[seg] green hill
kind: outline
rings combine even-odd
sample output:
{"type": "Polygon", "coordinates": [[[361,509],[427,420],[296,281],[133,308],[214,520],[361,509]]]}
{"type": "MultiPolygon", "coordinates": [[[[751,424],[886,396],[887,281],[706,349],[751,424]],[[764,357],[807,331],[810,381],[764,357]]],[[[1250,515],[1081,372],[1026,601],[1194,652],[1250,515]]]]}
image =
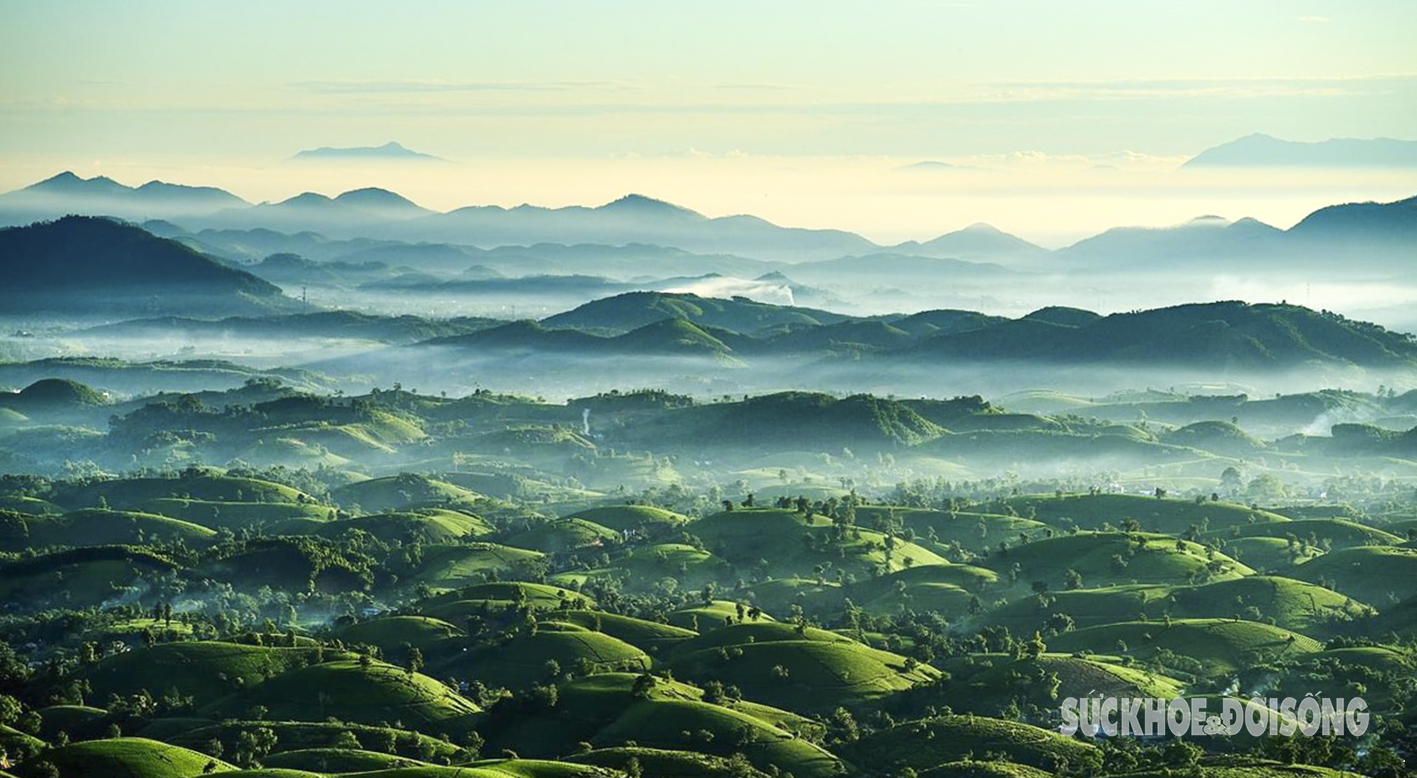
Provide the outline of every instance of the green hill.
{"type": "Polygon", "coordinates": [[[364,644],[377,646],[385,657],[402,659],[403,645],[407,643],[426,654],[433,652],[436,646],[451,638],[462,636],[464,631],[447,622],[426,616],[403,615],[383,617],[356,623],[333,630],[331,636],[348,644],[364,644]]]}
{"type": "Polygon", "coordinates": [[[900,570],[910,566],[945,564],[946,560],[933,552],[907,541],[894,539],[888,556],[886,535],[875,530],[855,528],[839,539],[835,537],[832,520],[822,516],[807,517],[788,509],[754,508],[716,513],[693,522],[687,529],[702,539],[708,550],[740,569],[768,568],[762,563],[766,556],[772,556],[771,575],[810,577],[824,563],[830,562],[834,569],[864,577],[879,569],[900,570]]]}
{"type": "Polygon", "coordinates": [[[1417,670],[1417,661],[1410,652],[1391,647],[1362,646],[1330,649],[1306,655],[1280,669],[1276,678],[1274,668],[1254,668],[1240,675],[1241,688],[1264,688],[1267,696],[1301,698],[1309,694],[1332,698],[1350,698],[1356,694],[1361,695],[1371,711],[1390,708],[1395,694],[1400,695],[1402,686],[1417,670]]]}
{"type": "Polygon", "coordinates": [[[171,478],[128,478],[96,482],[64,490],[54,498],[55,502],[73,509],[96,507],[101,496],[111,508],[126,510],[142,510],[146,502],[161,498],[175,497],[208,501],[318,504],[314,499],[290,487],[262,480],[201,473],[171,478]]]}
{"type": "Polygon", "coordinates": [[[542,610],[562,609],[568,607],[586,607],[594,604],[594,599],[572,590],[548,584],[522,581],[501,581],[473,585],[427,600],[427,606],[436,607],[452,602],[465,601],[525,604],[535,609],[542,610]]]}
{"type": "Polygon", "coordinates": [[[1238,301],[1219,301],[1113,314],[1083,323],[1057,323],[1028,319],[1010,320],[970,331],[938,336],[896,353],[895,359],[933,362],[983,358],[991,361],[1135,365],[1153,363],[1202,367],[1214,370],[1219,366],[1255,369],[1294,367],[1311,361],[1369,366],[1410,364],[1417,355],[1417,348],[1401,334],[1347,320],[1337,315],[1286,304],[1249,304],[1238,301]]]}
{"type": "Polygon", "coordinates": [[[1322,647],[1316,640],[1271,625],[1239,620],[1204,619],[1183,619],[1169,622],[1126,622],[1086,628],[1059,635],[1049,640],[1049,648],[1057,651],[1128,655],[1180,673],[1209,677],[1235,673],[1247,667],[1319,651],[1322,647]]]}
{"type": "Polygon", "coordinates": [[[1289,578],[1257,575],[1194,586],[1155,585],[1126,585],[1065,591],[1051,591],[1042,596],[1021,597],[987,614],[986,622],[1009,627],[1016,635],[1048,630],[1055,614],[1066,614],[1076,627],[1090,627],[1139,619],[1160,620],[1169,614],[1174,618],[1246,618],[1256,621],[1272,619],[1276,626],[1308,634],[1328,632],[1363,613],[1363,606],[1336,592],[1289,578]]]}
{"type": "MultiPolygon", "coordinates": [[[[834,756],[794,734],[809,730],[820,735],[820,726],[793,714],[750,702],[723,700],[717,703],[703,702],[703,691],[681,682],[624,673],[598,673],[561,684],[558,703],[551,709],[507,709],[502,705],[494,707],[481,730],[492,748],[510,748],[521,754],[552,754],[572,752],[578,742],[587,742],[602,749],[675,749],[725,757],[741,750],[756,768],[789,771],[797,775],[830,776],[842,771],[834,756]],[[636,685],[650,680],[641,695],[635,693],[636,685]]],[[[677,758],[668,764],[681,764],[677,758]]]]}
{"type": "Polygon", "coordinates": [[[11,409],[22,416],[17,421],[23,421],[23,415],[38,412],[62,410],[82,410],[92,407],[108,404],[108,398],[98,391],[78,381],[64,378],[47,378],[33,382],[16,393],[0,392],[0,408],[11,409]]]}
{"type": "Polygon", "coordinates": [[[430,766],[425,763],[404,757],[378,752],[345,748],[311,748],[274,753],[260,759],[265,768],[302,770],[321,773],[344,773],[369,772],[399,768],[413,768],[430,766]]]}
{"type": "MultiPolygon", "coordinates": [[[[1196,770],[1208,778],[1358,778],[1361,774],[1317,766],[1298,764],[1288,764],[1250,757],[1232,756],[1217,756],[1203,759],[1196,770]]],[[[1171,768],[1154,769],[1117,774],[1118,778],[1164,778],[1175,773],[1171,768]]]]}
{"type": "Polygon", "coordinates": [[[104,700],[111,694],[128,695],[145,689],[157,697],[174,688],[183,696],[191,696],[200,704],[211,702],[289,670],[306,666],[324,655],[331,658],[342,656],[339,651],[304,648],[270,647],[212,641],[164,643],[106,656],[82,673],[97,699],[104,700]]]}
{"type": "Polygon", "coordinates": [[[193,749],[205,748],[213,739],[222,744],[224,753],[232,753],[239,745],[242,732],[259,727],[272,730],[277,736],[275,753],[335,747],[344,733],[352,733],[365,748],[377,746],[384,751],[404,758],[441,761],[455,756],[459,750],[449,742],[415,731],[373,726],[346,721],[334,722],[305,722],[270,720],[254,721],[236,719],[217,721],[194,719],[159,719],[142,730],[141,734],[193,749]]]}
{"type": "Polygon", "coordinates": [[[769,621],[749,621],[707,631],[700,635],[677,646],[674,654],[676,658],[707,650],[751,643],[779,641],[801,641],[805,640],[860,645],[851,638],[834,632],[814,627],[806,627],[800,631],[794,625],[769,621]]]}
{"type": "Polygon", "coordinates": [[[1052,774],[1036,768],[1007,761],[990,761],[962,760],[942,764],[930,769],[918,772],[921,778],[1048,778],[1052,774]]]}
{"type": "Polygon", "coordinates": [[[1252,574],[1253,570],[1219,553],[1211,552],[1198,544],[1159,534],[1115,532],[1080,532],[1036,540],[995,553],[981,563],[1005,576],[1016,568],[1021,587],[1040,580],[1053,590],[1066,589],[1068,570],[1079,572],[1083,584],[1089,588],[1130,583],[1184,584],[1208,580],[1225,580],[1252,574]]]}
{"type": "Polygon", "coordinates": [[[687,356],[711,356],[721,361],[739,363],[730,355],[734,350],[716,335],[721,334],[727,338],[735,334],[701,326],[682,319],[675,318],[657,321],[631,331],[610,340],[607,345],[612,345],[615,351],[633,354],[669,354],[687,356]]]}
{"type": "Polygon", "coordinates": [[[1051,772],[1101,765],[1101,756],[1096,746],[1066,737],[1058,733],[1015,722],[976,716],[951,715],[924,719],[895,726],[866,735],[843,751],[843,756],[854,764],[871,766],[877,770],[897,770],[904,767],[925,770],[976,755],[991,753],[1003,754],[1007,760],[1051,772]]]}
{"type": "Polygon", "coordinates": [[[1227,539],[1215,538],[1215,542],[1224,542],[1225,552],[1234,559],[1258,571],[1276,575],[1291,575],[1295,566],[1323,554],[1322,549],[1274,537],[1257,536],[1227,539]]]}
{"type": "Polygon", "coordinates": [[[312,534],[337,540],[358,529],[384,541],[419,542],[426,544],[451,544],[467,539],[486,537],[494,533],[493,528],[482,519],[455,510],[423,508],[417,510],[372,515],[328,522],[311,528],[312,534]]]}
{"type": "Polygon", "coordinates": [[[233,766],[204,754],[181,747],[142,738],[115,738],[74,743],[45,752],[41,757],[56,766],[64,778],[193,778],[211,772],[225,772],[235,770],[233,766]]]}
{"type": "Polygon", "coordinates": [[[1135,495],[1111,494],[1069,494],[1061,496],[1033,496],[1013,498],[1006,503],[1016,513],[1059,528],[1074,526],[1084,529],[1101,529],[1106,525],[1119,529],[1128,519],[1135,520],[1143,531],[1175,535],[1183,534],[1194,525],[1202,532],[1224,530],[1259,522],[1286,522],[1287,518],[1274,513],[1225,502],[1197,502],[1190,500],[1164,499],[1135,495]]]}
{"type": "Polygon", "coordinates": [[[37,711],[41,717],[42,722],[39,734],[44,740],[53,740],[59,731],[67,732],[71,738],[84,732],[106,717],[107,711],[101,708],[83,705],[54,705],[42,708],[37,711]]]}
{"type": "Polygon", "coordinates": [[[645,530],[656,527],[672,527],[686,524],[690,521],[689,517],[656,507],[640,505],[624,505],[593,508],[578,511],[566,518],[579,518],[621,532],[636,530],[645,530]]]}
{"type": "Polygon", "coordinates": [[[1333,551],[1294,567],[1290,575],[1298,579],[1321,584],[1382,610],[1397,602],[1417,589],[1417,549],[1385,546],[1360,546],[1333,551]]]}
{"type": "Polygon", "coordinates": [[[425,583],[435,588],[455,588],[467,586],[486,580],[489,574],[507,577],[517,577],[526,575],[540,564],[544,556],[539,552],[496,544],[480,543],[430,545],[423,547],[423,561],[414,573],[404,580],[403,584],[425,583]]]}
{"type": "Polygon", "coordinates": [[[372,574],[368,567],[368,559],[322,538],[279,536],[267,537],[221,545],[194,570],[201,576],[237,585],[251,585],[253,581],[266,585],[297,591],[317,591],[330,592],[367,590],[372,582],[372,574]]]}
{"type": "Polygon", "coordinates": [[[77,608],[96,607],[111,600],[119,593],[137,595],[148,580],[171,573],[177,566],[173,561],[138,547],[126,546],[94,546],[49,553],[26,559],[0,564],[0,601],[15,603],[24,611],[37,611],[53,607],[77,608]]]}
{"type": "Polygon", "coordinates": [[[587,610],[572,610],[553,614],[556,620],[579,625],[593,631],[605,633],[640,649],[651,655],[657,655],[695,637],[697,633],[687,629],[667,624],[648,621],[618,614],[587,610]]]}
{"type": "Polygon", "coordinates": [[[727,600],[714,599],[706,602],[702,601],[686,605],[667,614],[667,621],[672,625],[697,632],[708,632],[732,623],[748,620],[754,622],[763,621],[770,622],[774,621],[772,616],[763,612],[751,615],[751,609],[741,603],[727,600]]]}
{"type": "Polygon", "coordinates": [[[216,530],[226,528],[235,531],[248,527],[266,527],[298,521],[312,522],[332,520],[335,516],[335,509],[323,505],[307,503],[220,501],[165,497],[145,501],[136,506],[136,510],[179,519],[216,530]]]}
{"type": "Polygon", "coordinates": [[[851,442],[853,451],[885,451],[937,439],[947,431],[904,403],[867,394],[839,398],[818,392],[793,391],[749,397],[737,402],[682,407],[644,420],[632,429],[635,441],[657,441],[660,448],[697,450],[710,443],[742,450],[839,450],[845,440],[851,442]]]}
{"type": "Polygon", "coordinates": [[[625,581],[626,588],[639,590],[649,587],[666,578],[675,582],[676,588],[696,589],[710,582],[716,583],[728,578],[731,566],[724,560],[709,552],[684,543],[656,543],[635,548],[612,562],[610,569],[625,581]]]}
{"type": "Polygon", "coordinates": [[[1253,437],[1231,422],[1225,421],[1200,421],[1169,431],[1161,436],[1161,440],[1169,444],[1195,448],[1209,452],[1238,457],[1253,456],[1266,447],[1264,443],[1253,437]]]}
{"type": "Polygon", "coordinates": [[[741,635],[742,641],[694,650],[692,640],[676,648],[670,665],[678,678],[715,679],[738,686],[748,698],[796,711],[829,711],[840,705],[853,705],[902,691],[937,678],[939,672],[927,665],[910,662],[898,655],[865,646],[842,636],[813,630],[793,639],[755,640],[756,635],[776,628],[772,625],[742,624],[710,632],[728,634],[720,640],[737,640],[741,635]]]}
{"type": "Polygon", "coordinates": [[[1398,545],[1405,542],[1403,538],[1380,529],[1341,518],[1325,519],[1302,519],[1281,523],[1259,523],[1233,528],[1228,531],[1212,531],[1205,536],[1223,538],[1229,542],[1234,538],[1270,537],[1284,539],[1293,538],[1308,545],[1339,549],[1363,546],[1398,545]]]}
{"type": "Polygon", "coordinates": [[[615,543],[621,538],[620,533],[589,520],[572,517],[545,522],[506,538],[505,542],[512,546],[531,549],[552,554],[615,543]]]}
{"type": "Polygon", "coordinates": [[[27,548],[42,548],[56,546],[101,546],[180,541],[195,546],[205,545],[215,538],[213,530],[192,523],[153,514],[96,509],[72,511],[60,516],[34,516],[26,517],[0,512],[0,550],[18,551],[27,548]]]}
{"type": "Polygon", "coordinates": [[[332,498],[342,506],[348,508],[357,505],[367,512],[389,513],[422,507],[456,507],[460,505],[475,505],[482,496],[452,484],[416,474],[405,473],[395,476],[366,480],[335,489],[331,493],[332,498]]]}
{"type": "Polygon", "coordinates": [[[869,505],[856,508],[857,523],[866,526],[876,526],[887,517],[899,520],[904,527],[916,534],[916,542],[933,549],[938,549],[945,545],[954,544],[974,553],[995,547],[1000,540],[1017,541],[1020,532],[1032,536],[1039,535],[1049,526],[1042,522],[1020,517],[968,512],[951,512],[888,506],[869,505]]]}
{"type": "Polygon", "coordinates": [[[773,305],[738,297],[729,300],[701,297],[696,295],[656,292],[632,292],[595,301],[544,320],[544,326],[557,329],[586,329],[625,333],[665,319],[679,319],[696,324],[748,334],[789,324],[819,325],[840,323],[851,318],[826,311],[773,305]]]}
{"type": "Polygon", "coordinates": [[[101,305],[108,314],[125,312],[152,315],[229,315],[301,310],[307,306],[283,296],[279,288],[244,271],[227,266],[177,241],[159,238],[139,228],[105,218],[67,216],[58,220],[0,230],[0,269],[9,281],[0,296],[4,309],[12,313],[54,311],[86,313],[101,305]]]}
{"type": "Polygon", "coordinates": [[[764,778],[767,774],[752,768],[734,764],[723,757],[683,750],[660,749],[638,746],[601,748],[568,757],[571,761],[607,767],[622,771],[626,770],[632,759],[638,764],[645,774],[670,778],[764,778]]]}
{"type": "Polygon", "coordinates": [[[462,732],[469,728],[479,708],[431,677],[379,662],[365,666],[353,661],[334,661],[291,670],[244,689],[205,708],[203,713],[220,717],[241,716],[257,705],[265,707],[271,719],[321,721],[330,716],[357,723],[376,724],[398,721],[426,732],[462,732]]]}
{"type": "Polygon", "coordinates": [[[557,622],[543,623],[535,633],[522,632],[503,643],[486,646],[455,655],[437,667],[439,675],[479,680],[489,685],[521,690],[535,684],[558,680],[561,672],[575,671],[579,673],[615,671],[638,671],[650,669],[651,660],[644,651],[609,634],[591,631],[581,627],[558,627],[557,622]]]}
{"type": "Polygon", "coordinates": [[[824,778],[841,774],[844,770],[838,759],[828,752],[748,714],[734,709],[693,700],[674,700],[631,706],[590,741],[594,745],[604,746],[632,741],[652,747],[666,748],[683,743],[683,732],[710,733],[713,745],[700,741],[695,747],[721,754],[730,748],[741,751],[756,768],[765,769],[773,766],[797,776],[824,778]]]}
{"type": "Polygon", "coordinates": [[[1182,694],[1184,686],[1180,681],[1161,674],[1098,659],[1048,653],[1033,659],[1015,659],[1011,656],[974,654],[964,657],[953,657],[941,666],[952,675],[951,683],[930,686],[919,696],[932,704],[949,706],[953,711],[1005,718],[1011,705],[1025,710],[1030,704],[1046,710],[1056,707],[1061,699],[1093,696],[1174,698],[1182,694]]]}

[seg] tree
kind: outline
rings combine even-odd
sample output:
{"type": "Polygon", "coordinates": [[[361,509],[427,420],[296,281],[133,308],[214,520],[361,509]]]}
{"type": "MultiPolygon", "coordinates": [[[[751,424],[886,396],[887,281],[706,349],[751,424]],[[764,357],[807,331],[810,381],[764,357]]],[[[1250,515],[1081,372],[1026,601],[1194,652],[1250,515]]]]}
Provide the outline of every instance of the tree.
{"type": "Polygon", "coordinates": [[[1046,651],[1046,646],[1039,631],[1035,631],[1032,639],[1023,642],[1025,659],[1038,660],[1046,651]]]}
{"type": "Polygon", "coordinates": [[[1172,738],[1163,749],[1163,759],[1168,766],[1186,768],[1192,767],[1198,764],[1200,759],[1204,752],[1202,748],[1181,738],[1172,738]]]}
{"type": "Polygon", "coordinates": [[[15,697],[5,694],[0,694],[0,725],[13,726],[19,719],[22,712],[22,708],[20,703],[15,697]]]}
{"type": "Polygon", "coordinates": [[[1070,568],[1064,573],[1064,587],[1068,590],[1074,590],[1081,589],[1083,585],[1083,577],[1077,570],[1070,568]]]}
{"type": "Polygon", "coordinates": [[[631,688],[631,694],[632,698],[641,700],[648,699],[656,685],[656,681],[654,677],[648,673],[641,673],[635,680],[631,688]]]}

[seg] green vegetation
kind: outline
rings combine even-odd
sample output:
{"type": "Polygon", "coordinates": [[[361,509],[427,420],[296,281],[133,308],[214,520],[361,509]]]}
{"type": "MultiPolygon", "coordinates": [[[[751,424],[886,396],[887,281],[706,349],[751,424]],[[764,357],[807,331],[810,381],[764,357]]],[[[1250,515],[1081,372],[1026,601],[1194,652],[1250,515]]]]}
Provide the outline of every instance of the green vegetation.
{"type": "Polygon", "coordinates": [[[240,716],[258,706],[265,709],[269,717],[276,720],[299,720],[307,716],[321,721],[331,716],[344,721],[382,725],[397,720],[419,729],[426,728],[434,732],[463,732],[472,726],[472,720],[479,708],[431,677],[379,662],[368,664],[346,660],[327,662],[285,672],[217,701],[203,710],[217,717],[240,716]]]}
{"type": "MultiPolygon", "coordinates": [[[[242,374],[235,387],[143,396],[89,397],[69,384],[40,388],[68,402],[27,406],[0,448],[0,552],[0,744],[19,778],[77,775],[196,776],[209,769],[255,776],[481,776],[485,778],[736,778],[912,776],[1015,778],[1174,775],[1399,775],[1417,696],[1417,564],[1409,433],[1351,424],[1329,437],[1272,437],[1265,426],[1334,409],[1395,419],[1417,411],[1413,396],[1318,394],[1258,400],[1154,390],[1091,398],[1027,392],[1007,411],[978,397],[904,399],[805,392],[700,398],[658,390],[614,391],[561,403],[478,390],[460,399],[402,389],[324,394],[242,374]],[[1363,695],[1379,723],[1363,741],[1254,739],[1089,741],[1058,736],[1060,699],[1093,695],[1210,699],[1233,693],[1363,695]],[[1064,465],[1004,470],[1063,455],[1064,465]]],[[[776,311],[749,335],[674,316],[594,339],[648,354],[710,354],[726,370],[772,349],[831,338],[845,359],[876,360],[910,340],[952,333],[949,316],[815,324],[776,311]]],[[[459,348],[520,336],[605,346],[545,325],[446,332],[459,348]]],[[[1098,327],[1105,319],[1052,308],[1020,325],[1034,333],[1098,327]]]]}
{"type": "Polygon", "coordinates": [[[189,778],[211,772],[224,772],[234,770],[233,766],[204,754],[176,746],[141,738],[116,738],[75,743],[43,753],[43,759],[54,765],[66,776],[138,776],[142,778],[189,778]]]}
{"type": "Polygon", "coordinates": [[[871,764],[881,768],[925,770],[985,753],[1002,753],[1006,760],[1052,772],[1058,772],[1102,763],[1100,753],[1095,746],[1023,724],[975,716],[941,716],[895,726],[864,737],[847,751],[847,758],[859,764],[871,764]]]}
{"type": "Polygon", "coordinates": [[[1239,620],[1209,619],[1183,619],[1166,622],[1126,622],[1072,631],[1054,638],[1051,646],[1057,650],[1109,654],[1119,653],[1154,663],[1173,672],[1204,676],[1214,676],[1319,651],[1323,647],[1311,638],[1270,625],[1239,620]]]}

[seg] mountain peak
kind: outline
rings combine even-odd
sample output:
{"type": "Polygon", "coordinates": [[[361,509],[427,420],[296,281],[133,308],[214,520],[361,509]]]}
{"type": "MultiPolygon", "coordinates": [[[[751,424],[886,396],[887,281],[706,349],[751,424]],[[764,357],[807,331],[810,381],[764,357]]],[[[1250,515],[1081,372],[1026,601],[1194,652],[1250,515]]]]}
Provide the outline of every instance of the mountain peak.
{"type": "Polygon", "coordinates": [[[327,196],[319,193],[307,191],[277,203],[281,206],[304,207],[318,207],[333,204],[333,200],[327,196]]]}
{"type": "Polygon", "coordinates": [[[1335,138],[1314,142],[1285,140],[1261,133],[1255,133],[1206,149],[1184,163],[1183,168],[1218,167],[1285,167],[1306,168],[1377,167],[1384,168],[1417,166],[1417,141],[1399,140],[1388,138],[1335,138]]]}
{"type": "Polygon", "coordinates": [[[983,222],[976,222],[965,227],[957,232],[966,234],[997,235],[1003,235],[1007,234],[990,224],[983,222]]]}
{"type": "Polygon", "coordinates": [[[86,180],[71,171],[66,170],[49,178],[35,184],[31,187],[53,184],[59,184],[80,183],[86,180]]]}
{"type": "Polygon", "coordinates": [[[413,150],[395,141],[390,141],[378,146],[352,147],[324,147],[302,150],[294,155],[293,159],[365,159],[442,161],[439,157],[413,150]]]}
{"type": "Polygon", "coordinates": [[[53,192],[67,194],[105,194],[130,191],[129,187],[123,185],[105,176],[97,176],[87,179],[81,177],[71,171],[64,171],[52,177],[26,187],[26,191],[41,192],[53,192]]]}
{"type": "Polygon", "coordinates": [[[687,217],[702,219],[702,215],[689,209],[658,199],[635,193],[631,193],[602,206],[597,210],[650,214],[670,215],[682,218],[687,217]]]}
{"type": "Polygon", "coordinates": [[[350,204],[392,206],[406,206],[419,207],[407,198],[395,192],[386,189],[375,187],[367,187],[354,190],[346,191],[333,199],[337,202],[350,204]]]}

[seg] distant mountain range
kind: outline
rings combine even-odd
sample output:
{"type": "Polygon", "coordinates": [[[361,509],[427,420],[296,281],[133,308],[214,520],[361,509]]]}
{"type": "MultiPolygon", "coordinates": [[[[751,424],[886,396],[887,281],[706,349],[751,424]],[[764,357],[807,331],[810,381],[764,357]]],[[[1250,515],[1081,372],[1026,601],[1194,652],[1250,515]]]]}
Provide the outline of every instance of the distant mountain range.
{"type": "Polygon", "coordinates": [[[293,159],[300,160],[380,160],[443,161],[441,158],[409,149],[396,142],[391,141],[380,146],[370,147],[325,147],[303,150],[294,155],[293,159]]]}
{"type": "Polygon", "coordinates": [[[398,316],[381,316],[344,310],[277,314],[260,317],[241,316],[210,320],[171,316],[130,320],[91,328],[82,332],[80,336],[138,337],[157,340],[168,339],[200,340],[204,338],[277,339],[305,338],[332,341],[354,339],[393,344],[404,344],[474,332],[502,324],[498,321],[471,317],[448,319],[433,319],[408,315],[398,316]]]}
{"type": "Polygon", "coordinates": [[[332,197],[310,191],[279,202],[253,205],[220,189],[153,182],[132,188],[103,177],[85,179],[67,172],[0,197],[0,223],[19,224],[76,213],[155,221],[153,230],[185,241],[194,236],[210,245],[240,243],[252,245],[254,254],[224,254],[255,262],[270,253],[320,251],[319,244],[350,241],[339,256],[368,251],[370,259],[404,264],[426,271],[430,262],[446,270],[465,270],[462,258],[518,247],[539,254],[512,274],[569,272],[614,276],[604,262],[620,263],[626,279],[641,271],[638,255],[682,252],[684,261],[664,270],[662,276],[715,272],[747,278],[780,269],[762,262],[809,263],[791,273],[808,283],[823,283],[858,271],[904,279],[923,270],[977,280],[1000,277],[1005,270],[1045,270],[1071,266],[1148,266],[1162,263],[1267,262],[1303,263],[1332,257],[1335,241],[1350,244],[1351,261],[1393,267],[1393,247],[1405,252],[1417,245],[1416,205],[1412,199],[1384,204],[1341,204],[1320,209],[1287,232],[1248,218],[1233,222],[1208,216],[1171,228],[1119,227],[1053,252],[981,223],[925,241],[882,246],[847,231],[782,227],[748,214],[713,218],[677,205],[634,193],[598,207],[470,206],[439,214],[394,192],[377,188],[358,189],[332,197]],[[921,258],[958,261],[958,265],[921,264],[921,258]],[[591,260],[586,246],[597,247],[604,256],[591,260]],[[196,234],[214,230],[219,240],[208,241],[196,234]],[[1381,251],[1366,250],[1376,241],[1381,251]]]}
{"type": "Polygon", "coordinates": [[[1104,316],[1087,310],[1052,307],[1013,320],[966,311],[930,311],[917,314],[861,318],[810,309],[770,305],[745,299],[715,300],[680,294],[635,292],[599,300],[539,322],[518,322],[421,344],[485,351],[734,355],[740,357],[823,353],[845,349],[871,354],[876,359],[914,364],[1007,363],[1139,365],[1143,364],[1259,370],[1297,367],[1306,363],[1374,367],[1417,367],[1417,340],[1378,326],[1288,304],[1251,304],[1235,301],[1193,304],[1104,316]]]}
{"type": "Polygon", "coordinates": [[[1273,368],[1297,366],[1306,363],[1417,367],[1417,342],[1405,334],[1390,332],[1382,327],[1292,305],[1227,302],[1193,304],[1103,316],[1085,311],[1048,310],[969,331],[933,337],[897,355],[905,359],[1013,361],[1096,364],[1171,364],[1225,368],[1273,368]]]}
{"type": "Polygon", "coordinates": [[[1254,134],[1207,149],[1184,163],[1185,168],[1264,167],[1324,168],[1361,167],[1417,167],[1417,142],[1385,138],[1371,139],[1331,139],[1319,142],[1302,142],[1282,140],[1265,134],[1254,134]]]}
{"type": "Polygon", "coordinates": [[[0,224],[16,225],[72,214],[107,216],[138,220],[150,218],[179,218],[201,216],[227,209],[249,207],[250,203],[222,189],[210,187],[197,187],[151,181],[138,187],[130,187],[103,176],[85,179],[67,171],[20,190],[0,195],[0,224]]]}
{"type": "Polygon", "coordinates": [[[104,218],[71,216],[56,221],[0,230],[0,272],[6,280],[0,287],[0,308],[9,313],[63,312],[106,317],[144,313],[159,315],[228,315],[300,310],[306,306],[283,296],[279,288],[244,271],[229,267],[180,243],[155,236],[139,228],[104,218]]]}

